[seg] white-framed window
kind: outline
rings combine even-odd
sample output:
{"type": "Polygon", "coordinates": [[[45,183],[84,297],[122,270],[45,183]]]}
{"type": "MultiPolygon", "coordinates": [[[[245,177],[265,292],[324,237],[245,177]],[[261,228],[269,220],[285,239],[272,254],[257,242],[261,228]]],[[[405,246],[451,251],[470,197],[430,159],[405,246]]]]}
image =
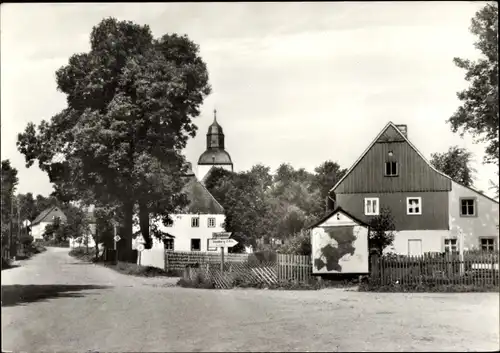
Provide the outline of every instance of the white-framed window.
{"type": "Polygon", "coordinates": [[[491,237],[492,238],[488,238],[484,237],[486,238],[480,238],[480,246],[482,251],[494,251],[495,249],[495,238],[491,237]]]}
{"type": "Polygon", "coordinates": [[[398,176],[398,163],[394,161],[389,161],[385,162],[385,176],[398,176]]]}
{"type": "Polygon", "coordinates": [[[407,197],[407,215],[421,215],[422,213],[422,201],[421,197],[407,197]]]}
{"type": "Polygon", "coordinates": [[[379,215],[379,198],[365,198],[364,201],[365,215],[379,215]]]}
{"type": "Polygon", "coordinates": [[[192,239],[191,240],[191,251],[200,251],[201,249],[201,240],[198,238],[194,238],[192,239]]]}
{"type": "Polygon", "coordinates": [[[199,227],[199,217],[192,217],[191,220],[191,227],[199,227]]]}
{"type": "Polygon", "coordinates": [[[474,198],[461,198],[460,201],[460,216],[463,217],[473,217],[477,215],[476,212],[477,212],[476,207],[476,199],[474,198]]]}
{"type": "Polygon", "coordinates": [[[214,228],[216,225],[216,221],[215,217],[209,217],[207,221],[207,226],[210,228],[214,228]]]}
{"type": "Polygon", "coordinates": [[[458,247],[458,243],[457,239],[445,239],[444,242],[444,249],[446,253],[455,253],[459,251],[458,247]]]}

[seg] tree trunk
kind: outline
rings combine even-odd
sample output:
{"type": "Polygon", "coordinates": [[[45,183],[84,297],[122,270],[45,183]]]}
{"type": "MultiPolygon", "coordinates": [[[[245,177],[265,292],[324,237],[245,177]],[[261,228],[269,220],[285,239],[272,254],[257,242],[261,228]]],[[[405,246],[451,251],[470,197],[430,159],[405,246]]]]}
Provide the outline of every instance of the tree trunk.
{"type": "Polygon", "coordinates": [[[95,257],[96,262],[98,261],[99,253],[98,240],[99,240],[97,232],[97,228],[96,228],[94,240],[95,242],[95,248],[96,252],[95,257]]]}
{"type": "Polygon", "coordinates": [[[132,245],[133,223],[133,205],[132,201],[127,203],[122,206],[122,212],[123,222],[121,226],[119,235],[122,239],[117,243],[118,259],[120,261],[130,262],[134,262],[133,256],[132,245]]]}
{"type": "Polygon", "coordinates": [[[143,237],[145,241],[145,248],[149,250],[152,246],[152,238],[150,234],[150,220],[149,211],[146,204],[140,202],[139,205],[139,216],[140,230],[143,237]]]}

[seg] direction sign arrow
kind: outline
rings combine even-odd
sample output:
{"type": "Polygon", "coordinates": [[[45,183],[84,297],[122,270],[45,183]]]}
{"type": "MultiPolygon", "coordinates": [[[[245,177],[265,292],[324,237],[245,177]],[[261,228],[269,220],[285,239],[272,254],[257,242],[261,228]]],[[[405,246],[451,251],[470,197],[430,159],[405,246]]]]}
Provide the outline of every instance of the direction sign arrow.
{"type": "Polygon", "coordinates": [[[236,240],[232,239],[209,239],[209,247],[232,247],[234,246],[239,243],[236,240]]]}
{"type": "Polygon", "coordinates": [[[231,235],[233,233],[229,232],[214,232],[212,238],[213,239],[228,239],[231,235]]]}

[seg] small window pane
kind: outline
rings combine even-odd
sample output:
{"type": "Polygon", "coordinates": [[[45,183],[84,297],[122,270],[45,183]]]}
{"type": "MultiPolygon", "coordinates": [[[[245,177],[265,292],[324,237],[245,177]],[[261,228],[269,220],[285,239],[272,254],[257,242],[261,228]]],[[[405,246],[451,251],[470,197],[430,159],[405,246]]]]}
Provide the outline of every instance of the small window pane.
{"type": "Polygon", "coordinates": [[[199,217],[194,217],[192,218],[192,222],[191,226],[194,227],[199,227],[199,217]]]}

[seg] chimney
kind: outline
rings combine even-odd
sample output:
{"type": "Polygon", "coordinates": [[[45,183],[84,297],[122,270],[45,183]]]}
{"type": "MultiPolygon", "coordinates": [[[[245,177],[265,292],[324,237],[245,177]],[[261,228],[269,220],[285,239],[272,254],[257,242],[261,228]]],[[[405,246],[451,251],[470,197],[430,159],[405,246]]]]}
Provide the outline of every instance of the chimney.
{"type": "Polygon", "coordinates": [[[407,129],[407,125],[396,125],[396,126],[405,137],[408,138],[407,129]]]}

